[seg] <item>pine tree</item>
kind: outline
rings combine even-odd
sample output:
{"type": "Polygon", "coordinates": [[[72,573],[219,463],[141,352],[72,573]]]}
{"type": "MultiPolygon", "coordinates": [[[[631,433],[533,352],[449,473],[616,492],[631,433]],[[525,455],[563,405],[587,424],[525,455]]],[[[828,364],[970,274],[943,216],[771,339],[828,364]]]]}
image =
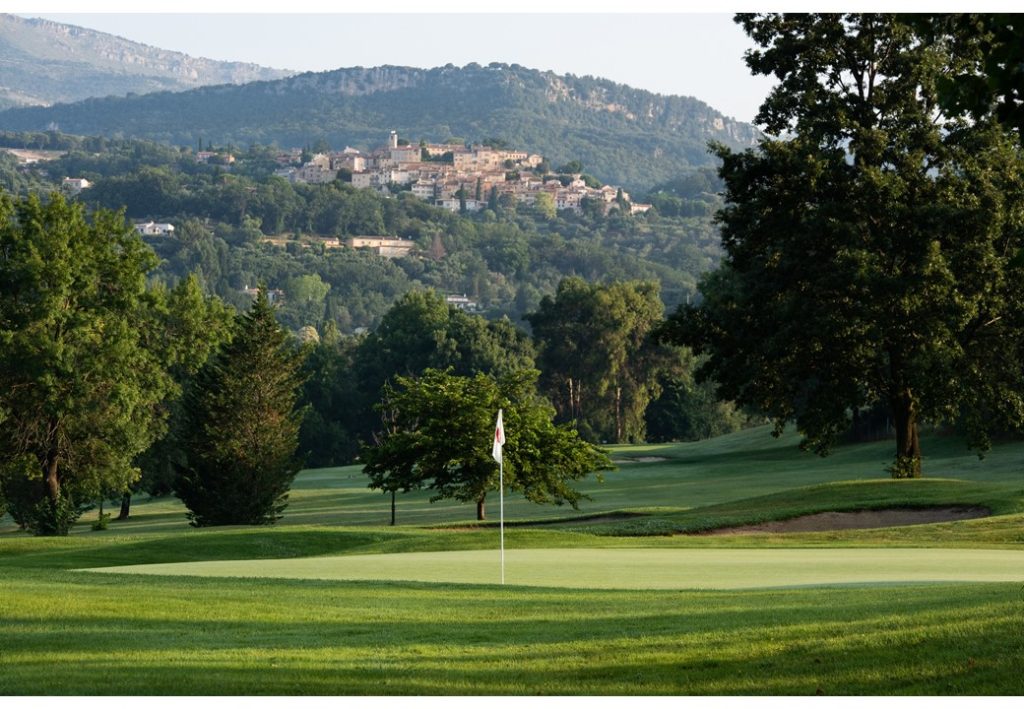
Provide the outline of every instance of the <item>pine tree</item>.
{"type": "Polygon", "coordinates": [[[201,371],[186,401],[188,465],[180,469],[175,491],[188,508],[192,526],[231,524],[273,524],[285,508],[289,486],[302,465],[296,453],[303,411],[296,406],[302,380],[300,372],[302,355],[275,318],[263,287],[249,312],[239,317],[235,337],[201,371]]]}

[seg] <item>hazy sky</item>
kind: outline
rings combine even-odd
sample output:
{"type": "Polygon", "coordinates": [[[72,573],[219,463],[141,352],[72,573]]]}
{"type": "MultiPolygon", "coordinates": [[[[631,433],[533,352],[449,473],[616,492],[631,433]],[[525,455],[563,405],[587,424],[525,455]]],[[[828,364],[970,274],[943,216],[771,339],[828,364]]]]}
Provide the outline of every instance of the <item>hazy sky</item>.
{"type": "MultiPolygon", "coordinates": [[[[219,60],[247,61],[278,68],[319,71],[351,66],[402,65],[421,67],[496,61],[563,73],[597,76],[660,93],[694,96],[731,117],[751,122],[772,81],[763,77],[752,77],[741,59],[750,42],[727,14],[654,14],[644,10],[650,3],[639,2],[635,13],[472,14],[464,12],[419,14],[397,11],[381,14],[226,14],[223,1],[200,5],[222,11],[218,14],[195,12],[195,3],[184,6],[190,12],[135,14],[110,12],[110,3],[103,4],[104,13],[42,13],[53,5],[45,2],[17,9],[21,15],[42,17],[110,33],[153,46],[219,60]]],[[[395,3],[366,3],[369,7],[392,10],[395,3]]],[[[302,9],[303,2],[272,5],[302,9]]],[[[623,0],[614,7],[631,7],[632,3],[623,0]]],[[[587,7],[603,8],[609,5],[588,3],[587,7]]],[[[97,4],[86,2],[83,6],[93,10],[97,4]]]]}

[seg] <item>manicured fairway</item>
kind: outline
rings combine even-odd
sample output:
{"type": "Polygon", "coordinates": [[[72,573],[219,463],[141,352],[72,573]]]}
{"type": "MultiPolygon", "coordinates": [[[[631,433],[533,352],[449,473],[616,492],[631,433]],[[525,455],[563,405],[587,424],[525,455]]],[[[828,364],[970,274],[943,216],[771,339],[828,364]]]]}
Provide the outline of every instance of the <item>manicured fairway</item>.
{"type": "MultiPolygon", "coordinates": [[[[506,583],[513,585],[574,588],[629,589],[742,589],[847,584],[881,584],[935,582],[1001,582],[1024,581],[1024,551],[989,549],[684,549],[620,548],[612,549],[514,549],[506,552],[506,583]]],[[[98,568],[91,571],[139,574],[377,581],[401,581],[468,584],[493,584],[499,582],[498,553],[493,550],[372,554],[304,558],[195,562],[98,568]]]]}

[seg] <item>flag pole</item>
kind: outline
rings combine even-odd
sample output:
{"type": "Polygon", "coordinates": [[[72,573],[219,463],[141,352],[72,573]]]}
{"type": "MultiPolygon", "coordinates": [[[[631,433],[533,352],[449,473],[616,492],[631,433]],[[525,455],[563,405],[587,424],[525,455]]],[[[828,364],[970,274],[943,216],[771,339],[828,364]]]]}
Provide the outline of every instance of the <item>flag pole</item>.
{"type": "Polygon", "coordinates": [[[504,525],[504,495],[503,472],[503,457],[502,447],[505,443],[505,439],[502,409],[499,408],[496,422],[491,456],[499,465],[499,496],[500,546],[501,584],[504,585],[505,581],[504,525]]]}
{"type": "Polygon", "coordinates": [[[499,514],[500,520],[500,543],[501,575],[501,584],[504,585],[505,581],[505,565],[504,542],[504,524],[503,501],[503,455],[502,459],[499,463],[499,486],[500,510],[499,514]]]}

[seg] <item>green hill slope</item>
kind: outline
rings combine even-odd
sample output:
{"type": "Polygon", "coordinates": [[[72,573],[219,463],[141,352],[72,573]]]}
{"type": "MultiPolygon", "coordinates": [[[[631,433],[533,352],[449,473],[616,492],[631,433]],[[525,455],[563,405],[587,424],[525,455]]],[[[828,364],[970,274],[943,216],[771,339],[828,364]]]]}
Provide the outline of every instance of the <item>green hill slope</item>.
{"type": "Polygon", "coordinates": [[[43,130],[54,125],[67,132],[94,135],[123,134],[194,147],[200,139],[225,144],[276,143],[282,147],[310,145],[322,138],[337,149],[349,145],[368,149],[382,144],[391,128],[412,139],[480,141],[489,138],[503,139],[511,146],[546,156],[556,164],[580,159],[588,171],[603,181],[641,190],[675,177],[688,168],[712,164],[707,142],[718,141],[737,147],[752,145],[760,133],[752,126],[726,117],[695,98],[660,95],[597,78],[557,74],[495,63],[485,67],[475,64],[424,69],[391,66],[347,68],[237,86],[209,86],[182,93],[167,92],[122,98],[92,99],[69,105],[14,109],[0,113],[0,128],[10,130],[43,130]]]}

